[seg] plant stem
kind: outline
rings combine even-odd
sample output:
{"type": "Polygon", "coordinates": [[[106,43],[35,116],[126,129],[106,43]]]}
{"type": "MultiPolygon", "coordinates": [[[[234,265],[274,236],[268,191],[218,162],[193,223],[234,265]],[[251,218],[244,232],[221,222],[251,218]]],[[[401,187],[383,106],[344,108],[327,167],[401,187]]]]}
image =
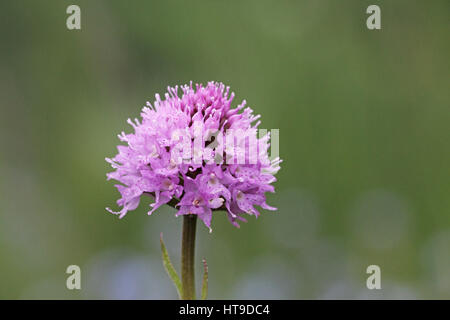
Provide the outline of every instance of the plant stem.
{"type": "Polygon", "coordinates": [[[187,300],[191,300],[195,299],[195,272],[194,268],[195,250],[195,241],[196,229],[197,215],[189,214],[183,216],[182,246],[181,261],[182,294],[182,299],[187,300]]]}

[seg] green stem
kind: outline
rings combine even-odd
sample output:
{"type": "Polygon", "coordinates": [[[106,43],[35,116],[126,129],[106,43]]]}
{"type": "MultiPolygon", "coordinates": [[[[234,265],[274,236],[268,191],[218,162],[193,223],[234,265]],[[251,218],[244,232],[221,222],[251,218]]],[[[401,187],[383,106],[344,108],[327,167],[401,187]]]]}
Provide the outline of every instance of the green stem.
{"type": "Polygon", "coordinates": [[[189,214],[183,216],[182,246],[181,263],[182,292],[182,299],[187,300],[191,300],[195,299],[195,272],[194,268],[195,250],[195,243],[196,227],[197,215],[189,214]]]}

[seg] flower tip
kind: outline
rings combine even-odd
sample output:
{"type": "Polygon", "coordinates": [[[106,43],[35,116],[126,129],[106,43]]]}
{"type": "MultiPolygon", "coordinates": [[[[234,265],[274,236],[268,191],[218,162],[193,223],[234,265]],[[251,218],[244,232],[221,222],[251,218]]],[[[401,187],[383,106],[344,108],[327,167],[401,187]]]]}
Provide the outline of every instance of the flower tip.
{"type": "Polygon", "coordinates": [[[119,215],[119,219],[121,219],[125,216],[126,212],[120,212],[122,211],[117,212],[112,210],[108,207],[104,208],[109,212],[115,215],[119,215]]]}

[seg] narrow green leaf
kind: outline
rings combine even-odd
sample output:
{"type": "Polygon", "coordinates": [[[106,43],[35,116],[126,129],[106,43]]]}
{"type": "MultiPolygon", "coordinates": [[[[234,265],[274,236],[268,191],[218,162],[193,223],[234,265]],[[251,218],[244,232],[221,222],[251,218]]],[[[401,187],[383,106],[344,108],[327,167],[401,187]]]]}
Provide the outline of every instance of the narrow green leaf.
{"type": "Polygon", "coordinates": [[[207,299],[208,289],[208,267],[205,259],[203,259],[204,275],[203,273],[202,289],[201,298],[202,300],[206,300],[207,299]]]}
{"type": "Polygon", "coordinates": [[[177,290],[179,298],[181,299],[182,287],[180,279],[176,271],[171,262],[167,251],[163,241],[163,236],[161,232],[160,237],[161,249],[162,253],[163,263],[165,269],[170,278],[174,284],[177,290]]]}

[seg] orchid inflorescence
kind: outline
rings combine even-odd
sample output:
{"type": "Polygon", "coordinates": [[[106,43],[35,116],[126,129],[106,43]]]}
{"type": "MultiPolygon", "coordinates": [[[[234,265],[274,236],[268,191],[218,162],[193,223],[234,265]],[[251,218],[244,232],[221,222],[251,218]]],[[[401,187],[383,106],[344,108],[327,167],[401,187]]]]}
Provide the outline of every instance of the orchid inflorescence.
{"type": "Polygon", "coordinates": [[[276,180],[274,175],[279,169],[279,158],[269,161],[268,153],[270,134],[257,138],[256,129],[260,123],[250,107],[245,108],[245,100],[235,108],[230,107],[235,94],[221,83],[210,82],[205,86],[193,84],[181,86],[182,91],[181,98],[178,93],[178,86],[168,89],[164,100],[157,94],[153,105],[148,102],[141,112],[142,120],[127,121],[134,129],[134,133],[127,134],[121,133],[118,138],[127,145],[118,145],[118,154],[111,159],[106,159],[115,170],[107,175],[108,179],[114,179],[121,183],[116,186],[122,196],[116,203],[123,208],[118,212],[106,209],[122,218],[128,211],[136,209],[143,195],[153,196],[155,200],[150,206],[149,215],[162,205],[168,204],[178,209],[176,216],[190,214],[197,215],[211,231],[212,211],[225,210],[232,225],[239,226],[237,221],[245,221],[244,214],[259,216],[255,205],[270,210],[276,209],[266,204],[265,192],[275,192],[272,183],[276,180]]]}

